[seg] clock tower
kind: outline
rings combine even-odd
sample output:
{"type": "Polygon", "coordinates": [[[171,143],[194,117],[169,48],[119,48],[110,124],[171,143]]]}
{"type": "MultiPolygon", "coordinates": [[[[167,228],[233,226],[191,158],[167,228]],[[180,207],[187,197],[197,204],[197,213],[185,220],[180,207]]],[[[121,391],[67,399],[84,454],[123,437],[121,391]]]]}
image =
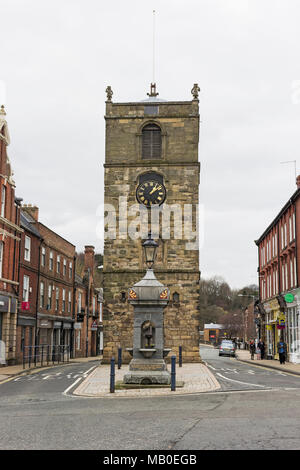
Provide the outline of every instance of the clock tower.
{"type": "Polygon", "coordinates": [[[151,84],[147,99],[137,102],[116,103],[112,101],[113,92],[109,86],[106,90],[107,96],[105,117],[106,123],[105,174],[105,232],[103,277],[104,299],[103,317],[104,333],[104,345],[103,362],[109,362],[112,356],[117,356],[117,347],[122,347],[124,363],[131,359],[125,348],[132,348],[133,326],[133,309],[127,299],[128,288],[140,280],[145,273],[142,245],[150,230],[153,238],[159,245],[154,271],[158,280],[170,289],[170,300],[164,315],[165,348],[173,348],[171,354],[178,355],[178,347],[182,346],[183,362],[199,362],[199,279],[198,201],[200,165],[198,161],[199,115],[198,84],[193,85],[191,101],[168,101],[158,98],[155,84],[151,84]]]}

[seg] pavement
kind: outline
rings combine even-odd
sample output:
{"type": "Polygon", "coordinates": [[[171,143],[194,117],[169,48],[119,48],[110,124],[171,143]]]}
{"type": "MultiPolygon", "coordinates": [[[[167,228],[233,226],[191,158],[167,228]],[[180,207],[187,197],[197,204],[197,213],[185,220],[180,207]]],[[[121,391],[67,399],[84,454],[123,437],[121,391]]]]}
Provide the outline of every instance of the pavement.
{"type": "MultiPolygon", "coordinates": [[[[100,365],[80,384],[78,388],[73,391],[73,395],[92,397],[138,397],[176,395],[181,395],[205,392],[210,392],[221,389],[220,385],[208,368],[203,364],[199,363],[195,364],[183,364],[182,367],[176,366],[176,382],[184,382],[184,386],[176,389],[176,391],[171,391],[170,387],[166,388],[151,388],[135,389],[117,390],[113,393],[110,393],[110,365],[100,365]]],[[[115,382],[122,381],[125,374],[128,371],[129,365],[122,365],[121,369],[115,369],[115,382]]]]}
{"type": "Polygon", "coordinates": [[[53,367],[79,363],[84,363],[102,359],[102,356],[95,356],[97,357],[92,357],[76,358],[72,359],[68,362],[57,364],[58,363],[46,365],[42,367],[39,364],[35,367],[33,366],[29,368],[28,367],[24,369],[22,364],[17,364],[19,365],[0,367],[0,383],[4,381],[13,377],[18,376],[26,375],[38,372],[53,367]]]}
{"type": "Polygon", "coordinates": [[[236,358],[240,361],[251,364],[255,364],[256,366],[260,366],[285,372],[288,372],[300,376],[300,364],[296,364],[288,362],[284,364],[280,364],[279,360],[271,360],[263,359],[265,360],[257,359],[256,353],[254,356],[254,360],[251,360],[251,356],[249,350],[236,350],[236,358]]]}

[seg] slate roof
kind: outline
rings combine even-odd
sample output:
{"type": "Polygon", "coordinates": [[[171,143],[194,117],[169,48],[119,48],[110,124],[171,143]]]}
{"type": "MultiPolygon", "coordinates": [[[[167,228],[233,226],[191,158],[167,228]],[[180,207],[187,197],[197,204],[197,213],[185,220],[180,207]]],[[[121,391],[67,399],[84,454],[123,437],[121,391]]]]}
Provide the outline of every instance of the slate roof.
{"type": "Polygon", "coordinates": [[[33,217],[25,211],[22,211],[21,209],[20,218],[20,223],[21,227],[25,229],[33,234],[39,238],[42,238],[40,233],[36,227],[35,223],[36,223],[35,219],[33,219],[33,217]]]}

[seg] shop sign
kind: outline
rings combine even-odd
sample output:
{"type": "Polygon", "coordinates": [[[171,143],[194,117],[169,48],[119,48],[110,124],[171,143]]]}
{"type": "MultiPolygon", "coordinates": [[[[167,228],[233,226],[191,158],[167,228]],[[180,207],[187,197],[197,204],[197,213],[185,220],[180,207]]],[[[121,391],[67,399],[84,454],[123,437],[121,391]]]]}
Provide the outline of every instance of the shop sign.
{"type": "Polygon", "coordinates": [[[277,319],[278,322],[281,321],[285,322],[285,314],[281,312],[281,313],[278,314],[277,319]]]}
{"type": "Polygon", "coordinates": [[[28,302],[22,302],[21,305],[21,309],[25,311],[31,310],[30,309],[30,303],[28,302]]]}
{"type": "Polygon", "coordinates": [[[66,329],[71,329],[72,326],[71,323],[64,323],[63,328],[66,329]]]}
{"type": "Polygon", "coordinates": [[[273,330],[272,329],[272,325],[266,325],[266,329],[269,331],[273,330]]]}
{"type": "Polygon", "coordinates": [[[281,314],[278,315],[277,320],[277,329],[284,329],[285,327],[285,315],[281,313],[281,314]]]}
{"type": "Polygon", "coordinates": [[[75,322],[74,325],[74,329],[82,329],[82,323],[78,322],[75,322]]]}
{"type": "Polygon", "coordinates": [[[51,328],[50,322],[47,320],[40,320],[39,325],[40,328],[51,328]]]}
{"type": "Polygon", "coordinates": [[[294,302],[295,298],[294,300],[294,295],[290,293],[286,294],[285,294],[284,298],[287,303],[291,303],[294,302]]]}
{"type": "Polygon", "coordinates": [[[53,328],[61,328],[62,322],[58,321],[54,321],[53,328]]]}

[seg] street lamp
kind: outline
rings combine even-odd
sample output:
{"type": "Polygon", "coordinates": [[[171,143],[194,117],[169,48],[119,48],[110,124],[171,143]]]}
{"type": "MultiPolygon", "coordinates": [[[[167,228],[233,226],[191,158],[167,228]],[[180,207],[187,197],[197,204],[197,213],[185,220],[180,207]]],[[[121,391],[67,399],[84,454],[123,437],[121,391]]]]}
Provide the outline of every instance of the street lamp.
{"type": "Polygon", "coordinates": [[[157,251],[158,245],[151,237],[151,232],[149,232],[148,237],[148,239],[144,242],[142,246],[143,246],[145,256],[145,260],[147,267],[151,270],[154,264],[157,251]]]}

